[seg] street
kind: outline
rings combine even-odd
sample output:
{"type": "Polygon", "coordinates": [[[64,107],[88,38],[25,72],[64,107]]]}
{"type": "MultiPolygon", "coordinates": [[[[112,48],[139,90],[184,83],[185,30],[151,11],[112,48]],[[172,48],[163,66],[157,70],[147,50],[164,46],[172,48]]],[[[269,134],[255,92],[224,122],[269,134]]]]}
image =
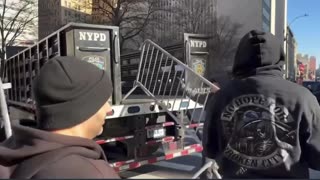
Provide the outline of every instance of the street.
{"type": "MultiPolygon", "coordinates": [[[[201,168],[201,157],[202,157],[201,153],[196,153],[186,156],[180,157],[167,161],[163,161],[153,164],[144,166],[140,168],[128,171],[122,172],[120,177],[131,179],[191,179],[194,174],[201,168]]],[[[186,145],[198,143],[202,143],[201,142],[193,130],[187,130],[185,139],[186,145]]]]}
{"type": "Polygon", "coordinates": [[[152,165],[147,165],[137,169],[121,173],[122,178],[135,179],[191,179],[194,174],[201,168],[201,153],[195,153],[195,154],[170,160],[171,161],[162,161],[152,165]]]}
{"type": "MultiPolygon", "coordinates": [[[[195,153],[194,155],[177,158],[169,161],[164,161],[157,163],[153,165],[147,165],[137,169],[131,171],[127,171],[120,174],[123,178],[132,179],[190,179],[201,167],[201,153],[195,153]]],[[[310,179],[319,179],[320,177],[320,172],[318,171],[310,170],[310,179]]]]}
{"type": "MultiPolygon", "coordinates": [[[[122,178],[131,179],[191,179],[194,174],[201,168],[201,163],[202,153],[194,153],[194,154],[187,156],[177,158],[167,161],[162,161],[154,164],[142,166],[142,167],[128,171],[123,172],[119,173],[122,178]]],[[[201,143],[201,142],[193,130],[188,130],[186,133],[186,144],[197,143],[201,143]]],[[[310,179],[320,179],[320,171],[310,170],[310,179]]]]}

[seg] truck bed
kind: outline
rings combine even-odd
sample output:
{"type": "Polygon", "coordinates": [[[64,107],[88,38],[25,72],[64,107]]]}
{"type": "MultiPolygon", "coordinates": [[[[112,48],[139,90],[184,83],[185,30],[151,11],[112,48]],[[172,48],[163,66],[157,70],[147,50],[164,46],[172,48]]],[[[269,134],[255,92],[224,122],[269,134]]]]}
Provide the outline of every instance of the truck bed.
{"type": "MultiPolygon", "coordinates": [[[[130,95],[127,99],[123,100],[122,99],[122,104],[131,104],[148,103],[155,102],[155,99],[154,101],[153,97],[145,95],[130,95]]],[[[160,95],[155,97],[158,99],[164,99],[168,100],[168,99],[172,100],[176,98],[180,99],[183,97],[179,96],[181,97],[177,96],[179,97],[171,96],[164,96],[160,95]]],[[[123,97],[125,96],[124,94],[123,97]]]]}

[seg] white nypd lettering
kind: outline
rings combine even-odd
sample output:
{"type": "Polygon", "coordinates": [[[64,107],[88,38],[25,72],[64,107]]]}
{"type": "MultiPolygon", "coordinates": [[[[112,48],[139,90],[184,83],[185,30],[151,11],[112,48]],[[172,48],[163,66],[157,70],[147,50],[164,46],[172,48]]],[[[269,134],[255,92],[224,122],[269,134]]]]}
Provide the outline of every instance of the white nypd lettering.
{"type": "Polygon", "coordinates": [[[191,46],[191,47],[200,48],[206,48],[207,46],[207,42],[206,41],[194,40],[190,40],[191,44],[190,42],[191,46]]]}
{"type": "Polygon", "coordinates": [[[79,40],[84,41],[106,41],[106,34],[102,33],[92,32],[85,32],[79,31],[79,40]]]}

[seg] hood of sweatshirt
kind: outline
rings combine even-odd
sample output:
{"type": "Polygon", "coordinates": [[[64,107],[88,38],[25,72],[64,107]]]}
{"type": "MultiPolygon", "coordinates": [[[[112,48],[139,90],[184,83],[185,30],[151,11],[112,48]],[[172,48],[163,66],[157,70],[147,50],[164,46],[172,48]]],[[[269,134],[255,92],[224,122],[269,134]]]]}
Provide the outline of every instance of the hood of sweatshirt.
{"type": "Polygon", "coordinates": [[[285,57],[282,46],[283,40],[277,38],[270,33],[256,30],[252,30],[243,37],[240,41],[235,57],[235,59],[232,71],[234,78],[244,78],[258,74],[267,74],[279,76],[283,76],[283,66],[285,62],[285,57]]]}

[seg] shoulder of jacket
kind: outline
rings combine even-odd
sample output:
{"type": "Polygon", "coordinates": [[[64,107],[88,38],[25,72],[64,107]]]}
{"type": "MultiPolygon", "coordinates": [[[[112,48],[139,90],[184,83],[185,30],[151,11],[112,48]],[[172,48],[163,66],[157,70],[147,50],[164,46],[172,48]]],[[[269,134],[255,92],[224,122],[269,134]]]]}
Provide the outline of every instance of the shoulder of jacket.
{"type": "MultiPolygon", "coordinates": [[[[96,160],[87,158],[80,156],[78,157],[80,158],[84,161],[90,166],[91,166],[98,171],[101,175],[102,177],[104,173],[103,172],[103,171],[99,165],[100,164],[102,163],[99,161],[104,161],[102,160],[96,160]]],[[[106,168],[109,168],[107,169],[111,168],[107,163],[106,161],[104,164],[106,168]]]]}
{"type": "Polygon", "coordinates": [[[104,174],[101,170],[94,162],[99,160],[92,160],[88,158],[86,158],[76,154],[72,154],[64,157],[56,161],[49,164],[37,173],[37,178],[45,177],[49,177],[49,178],[53,177],[66,178],[81,178],[79,177],[88,178],[104,178],[104,174]]]}
{"type": "Polygon", "coordinates": [[[98,160],[86,158],[80,156],[80,158],[81,158],[93,167],[100,173],[101,177],[106,178],[107,175],[108,177],[109,178],[119,178],[118,174],[116,174],[115,170],[111,167],[107,161],[100,159],[98,160]]]}

